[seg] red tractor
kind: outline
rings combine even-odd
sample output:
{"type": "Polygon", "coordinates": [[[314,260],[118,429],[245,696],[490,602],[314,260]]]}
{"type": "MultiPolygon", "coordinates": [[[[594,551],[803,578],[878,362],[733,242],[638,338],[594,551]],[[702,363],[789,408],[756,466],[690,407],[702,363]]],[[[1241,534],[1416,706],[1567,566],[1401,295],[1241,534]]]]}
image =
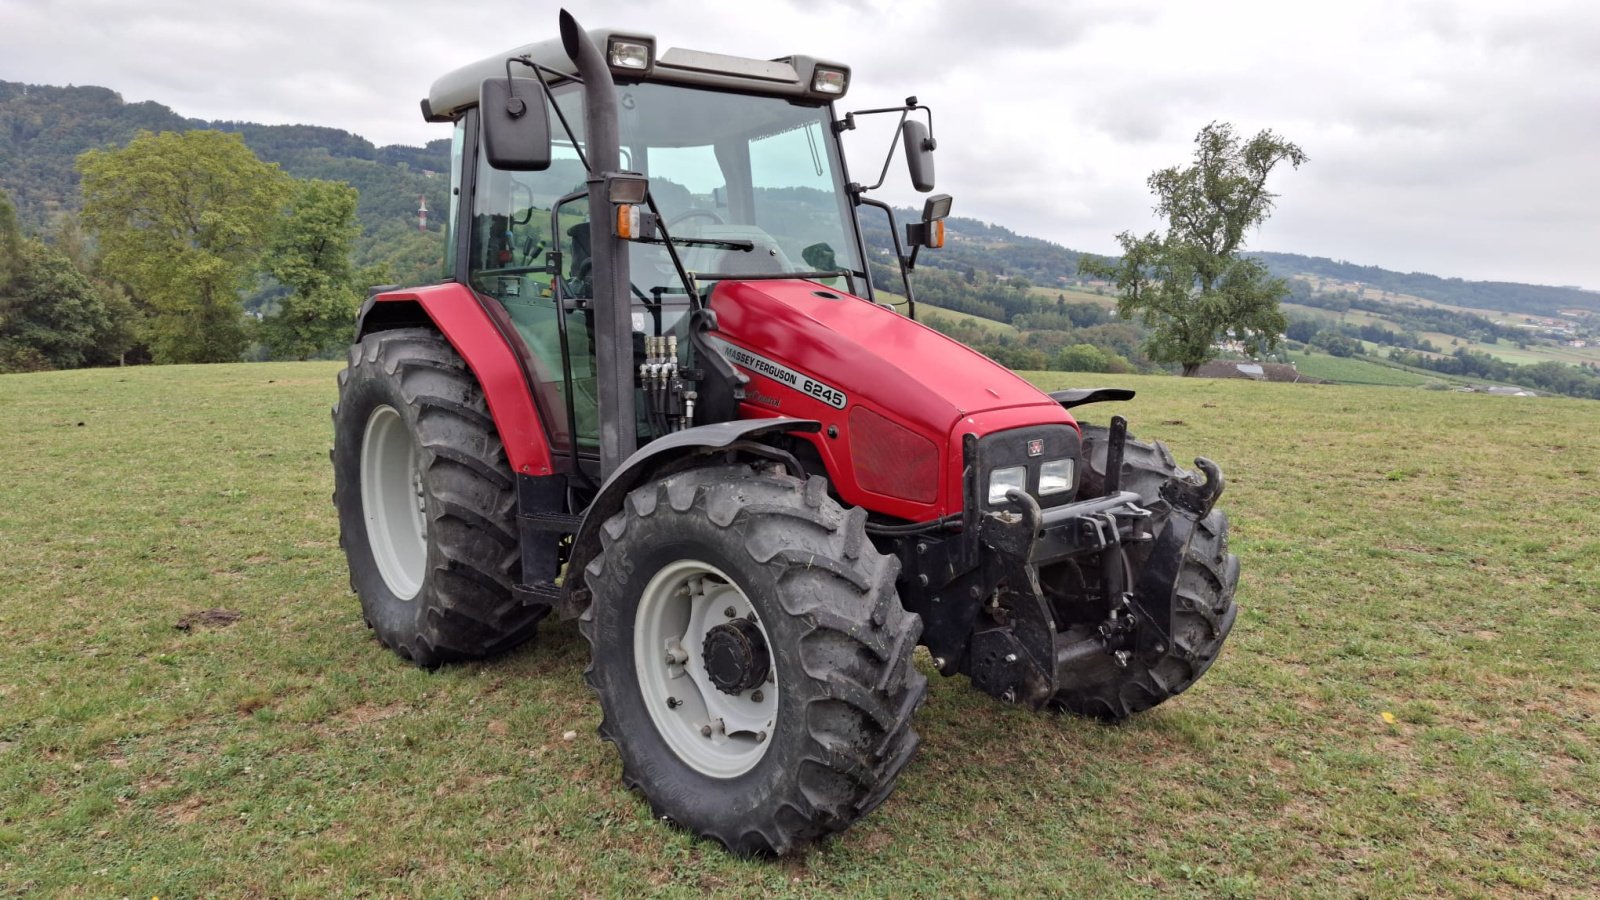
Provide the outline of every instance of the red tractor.
{"type": "Polygon", "coordinates": [[[647,34],[582,28],[563,12],[559,38],[494,56],[439,78],[421,108],[426,119],[454,125],[446,277],[434,285],[374,294],[364,306],[334,412],[336,501],[353,587],[380,642],[421,667],[487,656],[525,643],[548,614],[576,618],[593,651],[587,677],[604,711],[599,734],[617,747],[625,783],[645,795],[657,815],[739,852],[786,853],[846,827],[883,801],[920,742],[912,723],[928,685],[913,656],[924,645],[934,667],[1006,702],[1118,720],[1183,692],[1213,663],[1234,621],[1238,560],[1228,552],[1220,471],[1203,458],[1192,476],[1160,445],[1132,441],[1120,416],[1105,427],[1079,425],[1070,408],[1133,396],[1129,390],[1040,391],[1002,366],[916,322],[910,274],[920,249],[940,247],[951,199],[934,195],[902,244],[892,209],[847,174],[839,139],[864,115],[896,115],[913,185],[933,189],[931,115],[913,97],[903,106],[838,115],[850,68],[803,55],[762,61],[658,46],[647,34]],[[856,211],[865,205],[887,213],[905,293],[903,312],[879,299],[856,211]]]}

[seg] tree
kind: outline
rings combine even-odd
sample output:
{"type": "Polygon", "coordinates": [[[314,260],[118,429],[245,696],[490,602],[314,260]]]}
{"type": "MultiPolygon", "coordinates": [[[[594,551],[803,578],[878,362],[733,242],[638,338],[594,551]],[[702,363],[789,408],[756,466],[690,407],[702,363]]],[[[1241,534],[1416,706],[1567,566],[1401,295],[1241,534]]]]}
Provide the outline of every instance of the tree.
{"type": "Polygon", "coordinates": [[[261,162],[236,135],[210,131],[140,133],[122,150],[90,151],[80,156],[85,225],[100,241],[106,273],[128,285],[153,313],[147,330],[156,362],[214,362],[238,360],[248,338],[239,296],[276,228],[287,179],[276,166],[261,162]]]}
{"type": "Polygon", "coordinates": [[[1144,349],[1153,361],[1180,364],[1187,377],[1215,355],[1214,344],[1228,336],[1243,341],[1254,355],[1274,348],[1287,324],[1278,303],[1290,290],[1282,279],[1271,278],[1263,263],[1238,256],[1247,231],[1269,217],[1275,195],[1266,190],[1267,175],[1282,161],[1297,169],[1307,158],[1300,148],[1265,130],[1243,144],[1227,123],[1211,123],[1197,134],[1194,166],[1165,168],[1152,174],[1147,183],[1157,198],[1155,211],[1168,221],[1167,233],[1136,237],[1126,230],[1116,237],[1124,252],[1120,260],[1082,258],[1081,272],[1109,280],[1119,289],[1118,312],[1125,319],[1137,313],[1151,330],[1144,349]]]}
{"type": "Polygon", "coordinates": [[[1056,368],[1066,371],[1089,372],[1105,372],[1109,368],[1107,354],[1093,345],[1080,343],[1063,348],[1056,357],[1056,368]]]}
{"type": "Polygon", "coordinates": [[[0,371],[79,367],[97,361],[103,338],[115,335],[115,323],[102,297],[66,256],[38,240],[22,240],[9,281],[0,292],[0,371]]]}
{"type": "Polygon", "coordinates": [[[22,236],[14,207],[6,193],[0,189],[0,297],[20,264],[22,236]]]}
{"type": "Polygon", "coordinates": [[[358,274],[351,266],[351,249],[359,230],[355,217],[359,193],[351,186],[335,182],[312,180],[297,183],[291,212],[280,225],[266,257],[266,270],[291,293],[279,300],[278,310],[263,321],[263,338],[276,357],[306,359],[349,343],[361,295],[358,274]]]}

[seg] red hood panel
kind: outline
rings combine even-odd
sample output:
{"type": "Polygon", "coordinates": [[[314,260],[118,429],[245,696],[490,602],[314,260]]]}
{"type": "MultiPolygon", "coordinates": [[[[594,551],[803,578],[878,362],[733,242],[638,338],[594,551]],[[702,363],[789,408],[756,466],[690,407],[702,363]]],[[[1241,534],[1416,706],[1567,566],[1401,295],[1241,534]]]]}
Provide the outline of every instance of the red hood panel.
{"type": "Polygon", "coordinates": [[[884,307],[811,281],[766,281],[720,282],[710,301],[719,319],[720,337],[771,360],[800,371],[846,393],[850,403],[861,401],[898,416],[942,443],[958,418],[978,412],[1021,406],[1041,406],[1038,422],[1071,421],[1063,409],[1032,384],[966,346],[884,307]]]}

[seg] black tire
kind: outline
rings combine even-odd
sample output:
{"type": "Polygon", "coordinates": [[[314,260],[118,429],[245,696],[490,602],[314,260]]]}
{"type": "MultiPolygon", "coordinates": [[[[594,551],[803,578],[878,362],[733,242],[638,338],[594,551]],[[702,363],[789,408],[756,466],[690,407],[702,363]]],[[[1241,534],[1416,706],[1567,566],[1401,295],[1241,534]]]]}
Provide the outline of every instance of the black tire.
{"type": "MultiPolygon", "coordinates": [[[[1082,671],[1081,676],[1058,691],[1053,703],[1072,712],[1109,721],[1117,721],[1154,706],[1186,690],[1207,671],[1217,657],[1238,615],[1234,598],[1240,571],[1237,557],[1228,552],[1229,521],[1219,508],[1198,519],[1161,498],[1161,487],[1171,481],[1195,482],[1198,477],[1180,467],[1164,444],[1139,442],[1130,437],[1125,445],[1121,479],[1122,489],[1136,492],[1153,515],[1152,528],[1158,534],[1174,516],[1189,516],[1195,523],[1193,537],[1179,572],[1174,631],[1167,651],[1152,663],[1132,659],[1126,667],[1118,667],[1109,656],[1082,671]]],[[[1103,494],[1109,430],[1102,426],[1084,425],[1084,458],[1088,461],[1080,496],[1091,497],[1103,494]]],[[[1147,563],[1153,542],[1136,545],[1128,554],[1135,574],[1147,563]]]]}
{"type": "Polygon", "coordinates": [[[515,482],[477,378],[443,337],[432,329],[408,328],[373,333],[351,348],[347,368],[338,374],[339,402],[333,409],[334,445],[331,452],[341,543],[348,559],[351,586],[360,599],[366,622],[382,644],[418,666],[431,667],[450,661],[480,658],[513,648],[533,636],[549,605],[521,605],[512,593],[520,575],[515,482]],[[375,412],[385,407],[396,412],[415,444],[426,533],[420,585],[413,597],[399,597],[380,572],[368,527],[361,482],[363,442],[375,412]]]}
{"type": "Polygon", "coordinates": [[[827,496],[827,482],[742,466],[688,470],[638,487],[601,530],[602,552],[584,570],[593,599],[580,624],[593,652],[586,676],[603,709],[600,736],[618,747],[624,783],[647,798],[655,815],[739,853],[786,854],[848,826],[881,804],[920,743],[911,721],[926,694],[927,678],[912,665],[922,620],[902,607],[894,590],[899,560],[879,554],[867,538],[863,510],[846,511],[827,496]],[[687,763],[673,750],[648,712],[634,660],[635,620],[643,590],[663,567],[685,558],[715,565],[744,593],[768,636],[778,697],[771,742],[752,769],[733,777],[710,777],[687,763]]]}

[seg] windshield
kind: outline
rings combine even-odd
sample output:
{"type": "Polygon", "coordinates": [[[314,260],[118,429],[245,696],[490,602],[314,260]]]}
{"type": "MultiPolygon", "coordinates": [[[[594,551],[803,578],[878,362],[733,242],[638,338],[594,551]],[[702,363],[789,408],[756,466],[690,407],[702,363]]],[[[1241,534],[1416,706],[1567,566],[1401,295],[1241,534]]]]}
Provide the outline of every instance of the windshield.
{"type": "MultiPolygon", "coordinates": [[[[652,195],[673,237],[751,241],[755,246],[751,252],[703,246],[683,248],[681,255],[689,271],[713,273],[771,273],[846,270],[858,272],[862,269],[853,235],[828,108],[795,104],[788,100],[656,84],[619,86],[620,132],[625,161],[650,178],[652,195]]],[[[636,282],[654,268],[634,274],[636,282]]]]}

